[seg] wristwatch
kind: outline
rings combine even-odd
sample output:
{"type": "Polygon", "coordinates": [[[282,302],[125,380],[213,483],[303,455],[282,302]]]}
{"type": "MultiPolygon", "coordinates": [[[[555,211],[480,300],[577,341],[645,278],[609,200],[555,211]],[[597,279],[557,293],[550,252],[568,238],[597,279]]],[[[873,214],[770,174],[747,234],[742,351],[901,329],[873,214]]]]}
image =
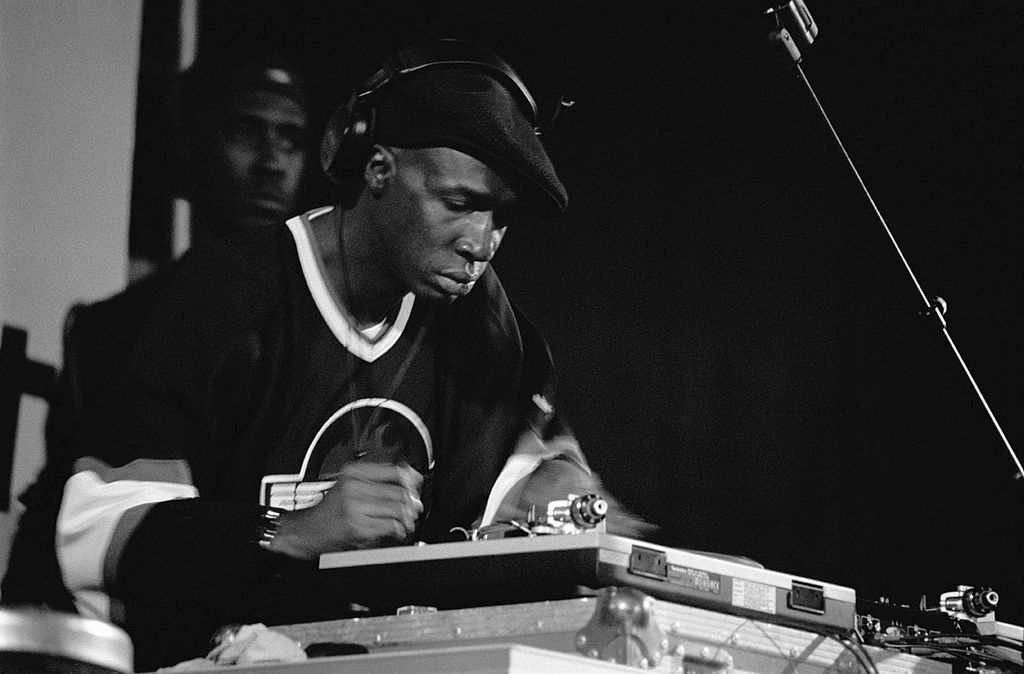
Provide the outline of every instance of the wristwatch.
{"type": "Polygon", "coordinates": [[[278,531],[281,514],[285,511],[282,509],[264,506],[259,506],[256,511],[255,523],[252,538],[251,540],[265,550],[269,550],[270,546],[278,531]]]}

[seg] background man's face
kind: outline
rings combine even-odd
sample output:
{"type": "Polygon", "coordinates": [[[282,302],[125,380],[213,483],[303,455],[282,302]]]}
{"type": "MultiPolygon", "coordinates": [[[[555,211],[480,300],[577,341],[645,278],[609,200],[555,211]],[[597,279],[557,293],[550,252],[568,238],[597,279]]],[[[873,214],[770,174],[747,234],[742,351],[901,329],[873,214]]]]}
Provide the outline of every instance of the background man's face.
{"type": "Polygon", "coordinates": [[[214,120],[215,128],[210,128],[211,142],[199,152],[205,159],[199,168],[200,180],[197,189],[201,210],[218,221],[204,223],[204,226],[223,232],[275,223],[293,215],[306,157],[306,114],[299,104],[290,98],[268,91],[257,90],[239,93],[214,120]]]}

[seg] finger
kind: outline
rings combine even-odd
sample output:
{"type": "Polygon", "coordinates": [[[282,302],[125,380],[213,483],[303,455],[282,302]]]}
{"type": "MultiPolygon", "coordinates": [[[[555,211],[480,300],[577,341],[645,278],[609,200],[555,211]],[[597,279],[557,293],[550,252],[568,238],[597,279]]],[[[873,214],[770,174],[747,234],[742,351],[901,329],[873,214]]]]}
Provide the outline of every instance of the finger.
{"type": "Polygon", "coordinates": [[[422,513],[424,510],[424,506],[422,501],[417,495],[411,494],[409,496],[410,503],[412,508],[415,513],[422,513]]]}
{"type": "Polygon", "coordinates": [[[415,522],[401,515],[388,514],[384,512],[372,514],[362,513],[350,520],[346,537],[348,542],[361,548],[368,547],[391,541],[407,541],[415,530],[415,522]]]}
{"type": "Polygon", "coordinates": [[[356,511],[362,518],[385,519],[396,519],[414,525],[422,511],[410,502],[370,501],[356,505],[356,511]]]}
{"type": "Polygon", "coordinates": [[[390,504],[397,507],[410,508],[418,512],[422,511],[423,505],[417,494],[402,486],[394,484],[363,481],[356,481],[347,483],[336,491],[344,500],[357,504],[373,503],[390,504]]]}
{"type": "Polygon", "coordinates": [[[380,540],[404,543],[410,541],[416,530],[415,522],[401,518],[380,518],[376,520],[377,529],[381,532],[380,540]]]}
{"type": "Polygon", "coordinates": [[[351,540],[358,541],[360,547],[366,547],[394,541],[401,542],[408,542],[416,529],[415,519],[400,515],[391,515],[384,513],[380,513],[373,516],[366,514],[357,518],[352,523],[351,540]]]}
{"type": "Polygon", "coordinates": [[[399,470],[399,478],[407,488],[418,494],[423,484],[423,475],[410,466],[407,462],[401,462],[397,467],[399,470]]]}
{"type": "Polygon", "coordinates": [[[337,490],[351,498],[364,499],[380,498],[400,502],[411,507],[417,512],[422,512],[424,507],[419,495],[419,490],[422,484],[422,476],[412,468],[404,470],[396,466],[380,464],[367,464],[370,469],[354,471],[338,481],[341,485],[337,490]]]}
{"type": "Polygon", "coordinates": [[[407,488],[414,488],[417,492],[422,482],[422,476],[409,466],[403,467],[392,464],[361,462],[353,462],[346,465],[340,472],[339,477],[361,480],[370,482],[395,484],[407,488]]]}

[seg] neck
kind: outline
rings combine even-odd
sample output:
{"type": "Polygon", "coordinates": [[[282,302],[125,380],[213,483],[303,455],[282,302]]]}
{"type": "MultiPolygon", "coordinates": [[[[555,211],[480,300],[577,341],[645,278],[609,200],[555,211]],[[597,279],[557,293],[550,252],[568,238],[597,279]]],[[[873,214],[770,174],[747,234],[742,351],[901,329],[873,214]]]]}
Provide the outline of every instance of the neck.
{"type": "Polygon", "coordinates": [[[189,217],[191,221],[189,233],[190,240],[188,247],[205,246],[216,240],[220,235],[210,226],[211,219],[199,205],[191,205],[191,213],[189,217]]]}
{"type": "Polygon", "coordinates": [[[339,206],[322,217],[322,222],[313,224],[327,276],[337,296],[358,328],[375,325],[389,318],[400,303],[405,293],[392,283],[378,264],[367,220],[359,215],[358,210],[343,211],[339,206]]]}

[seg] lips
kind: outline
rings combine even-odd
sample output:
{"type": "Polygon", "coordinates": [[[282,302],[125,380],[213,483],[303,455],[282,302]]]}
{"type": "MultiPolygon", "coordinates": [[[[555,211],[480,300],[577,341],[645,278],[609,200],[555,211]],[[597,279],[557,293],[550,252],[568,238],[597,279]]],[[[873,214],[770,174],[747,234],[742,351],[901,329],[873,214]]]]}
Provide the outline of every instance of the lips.
{"type": "Polygon", "coordinates": [[[285,196],[283,192],[279,190],[268,189],[264,189],[253,192],[253,201],[268,203],[275,203],[280,204],[285,201],[285,196]]]}
{"type": "Polygon", "coordinates": [[[280,201],[263,198],[257,198],[251,202],[256,210],[277,213],[284,210],[284,205],[280,201]]]}
{"type": "Polygon", "coordinates": [[[468,294],[472,289],[478,277],[472,277],[461,272],[459,273],[444,273],[439,276],[441,281],[440,286],[444,293],[453,296],[462,296],[468,294]]]}
{"type": "Polygon", "coordinates": [[[476,276],[471,276],[461,272],[459,273],[442,273],[443,276],[459,284],[467,284],[475,282],[480,277],[476,276]]]}
{"type": "Polygon", "coordinates": [[[285,208],[288,200],[283,189],[275,183],[269,183],[264,182],[254,185],[249,192],[249,201],[258,208],[279,211],[285,208]]]}

